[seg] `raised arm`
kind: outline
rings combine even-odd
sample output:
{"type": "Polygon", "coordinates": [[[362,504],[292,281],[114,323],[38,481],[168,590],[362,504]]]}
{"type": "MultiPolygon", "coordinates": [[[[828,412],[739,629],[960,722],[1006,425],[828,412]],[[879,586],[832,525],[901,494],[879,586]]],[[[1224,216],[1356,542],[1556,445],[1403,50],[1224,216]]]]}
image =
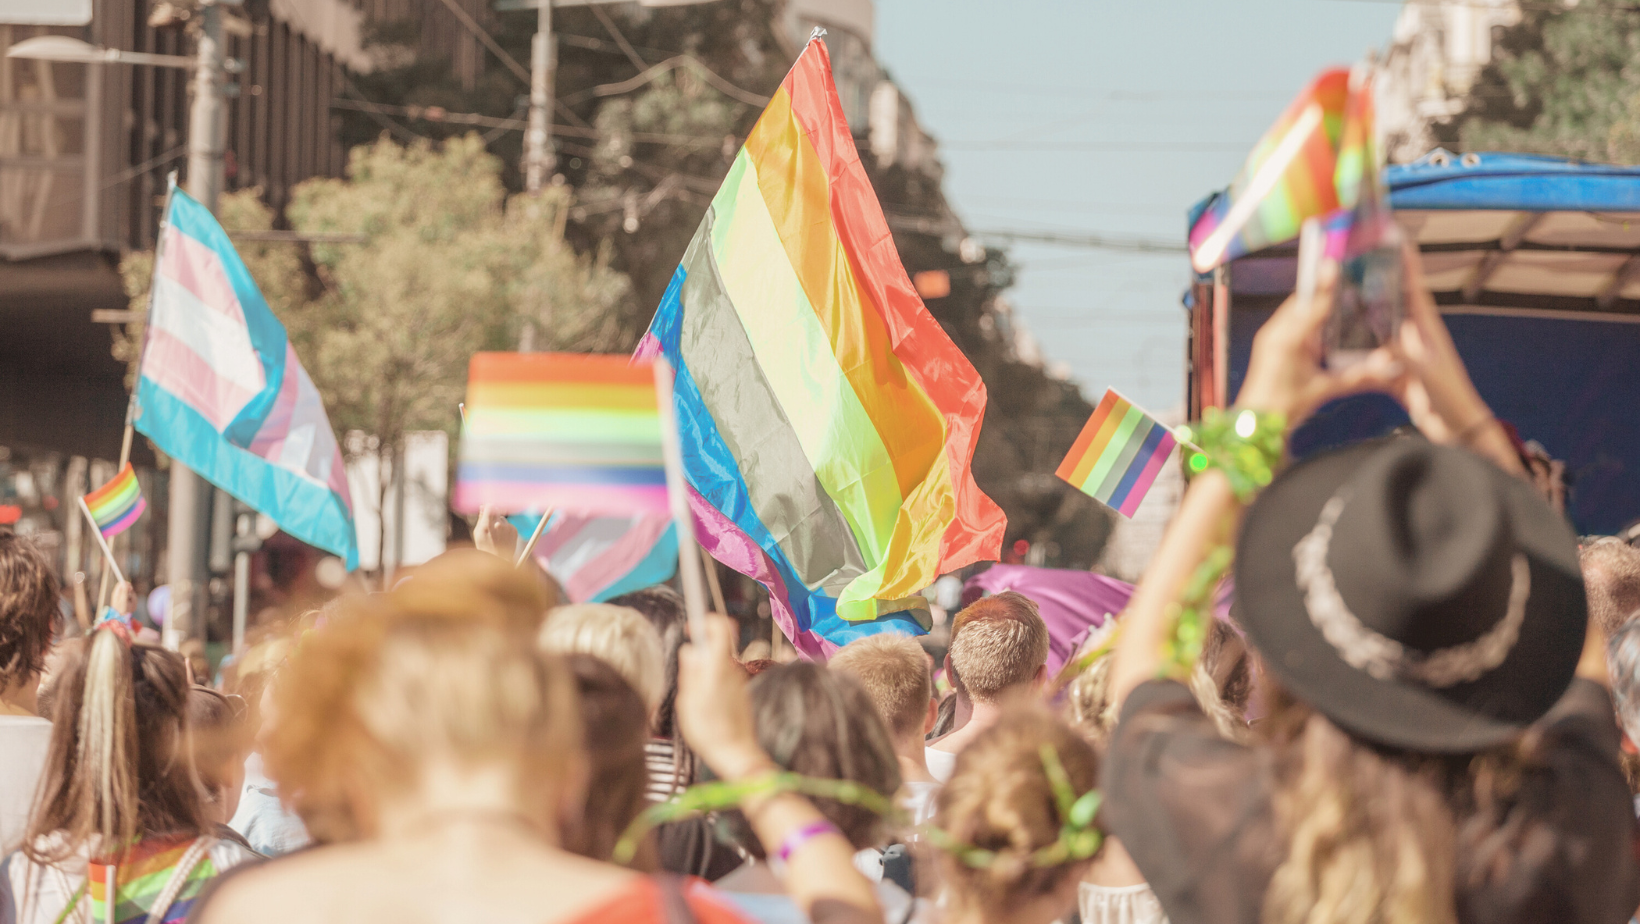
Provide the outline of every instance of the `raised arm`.
{"type": "MultiPolygon", "coordinates": [[[[1157,677],[1164,669],[1163,646],[1173,630],[1174,606],[1194,573],[1218,543],[1232,541],[1243,505],[1223,472],[1212,468],[1194,479],[1123,616],[1121,636],[1115,649],[1112,679],[1112,698],[1118,705],[1138,684],[1157,677]]],[[[1289,431],[1327,400],[1356,391],[1390,388],[1402,375],[1402,365],[1389,348],[1379,349],[1362,362],[1336,373],[1322,369],[1320,332],[1330,310],[1337,266],[1324,266],[1316,295],[1306,306],[1295,295],[1282,304],[1256,335],[1249,368],[1232,414],[1250,410],[1268,422],[1283,422],[1289,431]]]]}
{"type": "MultiPolygon", "coordinates": [[[[815,924],[880,924],[882,916],[872,884],[853,867],[853,845],[805,798],[793,793],[754,796],[740,806],[769,857],[785,854],[784,884],[788,893],[815,924]]],[[[733,627],[726,617],[714,614],[707,617],[706,636],[680,648],[677,717],[685,740],[718,776],[727,781],[745,780],[773,773],[779,768],[757,743],[744,671],[733,659],[733,627]]]]}

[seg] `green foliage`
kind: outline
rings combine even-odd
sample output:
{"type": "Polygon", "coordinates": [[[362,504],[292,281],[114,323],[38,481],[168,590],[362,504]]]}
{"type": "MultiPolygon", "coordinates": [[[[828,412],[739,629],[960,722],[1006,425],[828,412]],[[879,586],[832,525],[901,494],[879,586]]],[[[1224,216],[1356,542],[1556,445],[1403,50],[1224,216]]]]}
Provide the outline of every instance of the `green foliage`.
{"type": "MultiPolygon", "coordinates": [[[[341,435],[357,429],[376,438],[365,449],[390,454],[408,430],[441,429],[455,433],[470,354],[483,349],[515,349],[527,324],[536,327],[536,348],[592,351],[625,350],[637,331],[622,323],[631,285],[602,256],[580,257],[563,241],[567,189],[507,197],[500,180],[501,164],[470,135],[436,146],[423,142],[405,148],[385,139],[352,151],[347,179],[314,178],[296,187],[287,217],[298,233],[362,235],[366,242],[312,244],[304,267],[302,247],[288,243],[239,242],[236,246],[324,399],[331,422],[341,435]]],[[[235,230],[267,230],[275,217],[259,198],[257,189],[224,194],[218,207],[223,226],[235,230]]],[[[133,310],[145,313],[153,260],[151,252],[128,255],[120,265],[133,310]]],[[[140,320],[116,337],[114,355],[134,365],[143,332],[140,320]]]]}
{"type": "Polygon", "coordinates": [[[1597,161],[1640,163],[1640,10],[1627,0],[1585,0],[1575,6],[1539,5],[1525,10],[1521,23],[1502,34],[1492,61],[1472,90],[1468,108],[1446,140],[1460,140],[1466,150],[1498,150],[1557,155],[1597,161]]]}
{"type": "Polygon", "coordinates": [[[283,317],[292,339],[326,401],[332,422],[340,431],[362,430],[395,447],[406,430],[456,428],[470,354],[481,350],[516,349],[526,324],[537,326],[536,348],[598,351],[623,348],[636,334],[618,323],[629,284],[602,259],[577,256],[562,240],[562,223],[568,191],[558,189],[507,198],[500,179],[501,165],[474,135],[434,145],[422,142],[404,148],[385,139],[353,150],[346,180],[317,178],[298,186],[288,211],[293,228],[307,234],[359,234],[367,243],[314,244],[311,250],[320,285],[319,296],[283,317]]]}

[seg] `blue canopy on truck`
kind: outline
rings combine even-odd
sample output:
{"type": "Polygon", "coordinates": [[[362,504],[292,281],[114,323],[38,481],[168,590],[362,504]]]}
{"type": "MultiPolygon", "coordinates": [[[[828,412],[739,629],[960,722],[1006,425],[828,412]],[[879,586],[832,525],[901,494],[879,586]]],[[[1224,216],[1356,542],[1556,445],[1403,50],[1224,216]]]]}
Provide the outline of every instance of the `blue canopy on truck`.
{"type": "MultiPolygon", "coordinates": [[[[1412,164],[1389,167],[1386,176],[1397,219],[1423,251],[1426,274],[1473,379],[1497,415],[1566,463],[1573,490],[1567,513],[1583,533],[1614,533],[1640,518],[1640,167],[1597,165],[1547,157],[1507,154],[1454,155],[1438,150],[1412,164]]],[[[1295,285],[1296,247],[1287,245],[1247,255],[1197,285],[1192,322],[1191,409],[1208,396],[1235,394],[1245,371],[1254,332],[1295,285]]],[[[1329,404],[1295,435],[1293,449],[1299,455],[1384,433],[1407,421],[1397,405],[1383,396],[1363,396],[1329,404]]]]}

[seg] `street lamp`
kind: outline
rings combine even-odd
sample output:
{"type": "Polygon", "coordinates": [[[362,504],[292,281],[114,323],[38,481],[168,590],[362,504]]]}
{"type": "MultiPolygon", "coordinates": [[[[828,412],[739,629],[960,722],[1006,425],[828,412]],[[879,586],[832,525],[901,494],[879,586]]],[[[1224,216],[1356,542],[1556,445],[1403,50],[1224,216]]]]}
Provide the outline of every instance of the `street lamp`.
{"type": "MultiPolygon", "coordinates": [[[[187,191],[214,214],[223,182],[224,134],[224,72],[238,72],[242,65],[223,56],[223,6],[239,6],[242,0],[200,0],[199,23],[195,57],[150,54],[98,47],[68,36],[52,35],[33,37],[9,48],[6,57],[89,64],[115,63],[192,69],[194,89],[190,115],[187,191]]],[[[173,606],[164,630],[165,646],[175,651],[185,637],[203,635],[203,599],[208,573],[204,537],[208,531],[211,491],[202,478],[173,459],[170,472],[168,524],[169,574],[173,606]]]]}
{"type": "Polygon", "coordinates": [[[197,61],[191,57],[133,52],[95,46],[81,40],[61,35],[43,35],[12,44],[5,57],[58,62],[94,64],[103,63],[117,63],[191,69],[197,61]]]}

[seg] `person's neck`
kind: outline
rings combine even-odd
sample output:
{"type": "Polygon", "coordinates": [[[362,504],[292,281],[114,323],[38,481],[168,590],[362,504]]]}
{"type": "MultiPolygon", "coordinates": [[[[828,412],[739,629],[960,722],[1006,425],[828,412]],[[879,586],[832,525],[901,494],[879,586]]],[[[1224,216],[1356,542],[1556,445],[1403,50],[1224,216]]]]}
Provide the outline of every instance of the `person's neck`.
{"type": "Polygon", "coordinates": [[[38,675],[31,675],[18,682],[0,688],[0,715],[23,716],[38,716],[38,675]]]}
{"type": "Polygon", "coordinates": [[[971,706],[971,715],[966,727],[976,732],[989,728],[997,722],[1002,713],[1002,708],[995,702],[974,701],[971,706]]]}
{"type": "Polygon", "coordinates": [[[927,767],[925,742],[921,734],[914,734],[903,739],[896,740],[894,746],[900,769],[902,782],[937,783],[936,779],[932,776],[927,767]]]}
{"type": "Polygon", "coordinates": [[[971,717],[966,724],[934,743],[932,747],[937,750],[956,754],[975,738],[996,723],[1002,714],[1002,708],[994,702],[973,701],[971,717]]]}
{"type": "Polygon", "coordinates": [[[422,785],[407,798],[382,800],[376,821],[377,835],[387,841],[452,833],[457,830],[490,829],[507,831],[541,841],[543,846],[556,845],[558,833],[523,810],[518,801],[515,775],[509,768],[497,767],[468,768],[435,762],[422,773],[422,785]]]}

